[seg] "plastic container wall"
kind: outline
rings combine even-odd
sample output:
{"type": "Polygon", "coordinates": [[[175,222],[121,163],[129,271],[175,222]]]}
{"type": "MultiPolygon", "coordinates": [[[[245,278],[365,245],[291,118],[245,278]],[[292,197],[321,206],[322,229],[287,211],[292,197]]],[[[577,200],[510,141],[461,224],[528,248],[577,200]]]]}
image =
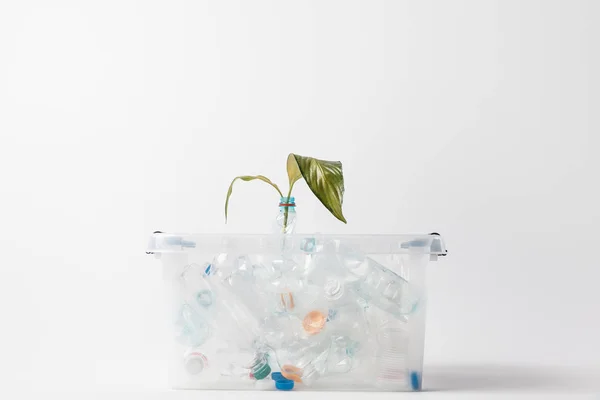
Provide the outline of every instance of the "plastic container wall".
{"type": "Polygon", "coordinates": [[[447,254],[441,236],[435,235],[229,235],[161,234],[152,235],[147,251],[154,254],[162,263],[168,324],[171,329],[169,379],[171,386],[178,389],[240,389],[263,390],[274,388],[269,381],[271,372],[281,372],[287,378],[295,381],[294,390],[412,391],[421,390],[426,306],[425,270],[429,262],[447,254]]]}

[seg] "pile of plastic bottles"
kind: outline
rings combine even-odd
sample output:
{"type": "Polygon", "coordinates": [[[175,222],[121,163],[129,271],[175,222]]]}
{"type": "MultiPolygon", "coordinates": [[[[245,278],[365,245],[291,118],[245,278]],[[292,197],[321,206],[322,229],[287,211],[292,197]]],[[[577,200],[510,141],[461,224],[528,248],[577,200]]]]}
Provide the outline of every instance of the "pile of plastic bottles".
{"type": "Polygon", "coordinates": [[[186,299],[176,312],[175,326],[177,340],[188,349],[181,359],[188,374],[196,376],[216,367],[223,379],[247,380],[282,390],[290,390],[296,385],[310,385],[319,380],[349,374],[382,383],[411,379],[404,363],[407,350],[407,336],[406,325],[410,315],[419,307],[420,294],[408,281],[378,262],[334,241],[327,243],[311,238],[304,239],[300,252],[286,252],[285,236],[282,236],[282,251],[274,254],[219,254],[204,264],[190,264],[180,276],[186,299]],[[217,357],[209,360],[202,346],[215,345],[206,341],[215,336],[225,345],[216,351],[217,357]]]}

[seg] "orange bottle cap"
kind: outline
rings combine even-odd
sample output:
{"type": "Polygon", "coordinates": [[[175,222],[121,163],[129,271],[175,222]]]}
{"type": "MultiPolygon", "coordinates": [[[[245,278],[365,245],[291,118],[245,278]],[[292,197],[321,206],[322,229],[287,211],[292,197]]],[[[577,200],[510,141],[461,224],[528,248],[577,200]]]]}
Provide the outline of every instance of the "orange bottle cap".
{"type": "Polygon", "coordinates": [[[322,330],[325,325],[327,319],[326,315],[321,312],[316,310],[310,312],[304,317],[303,322],[303,327],[306,332],[310,335],[314,335],[318,333],[322,330]]]}
{"type": "Polygon", "coordinates": [[[298,383],[302,383],[302,378],[301,380],[302,373],[302,369],[291,365],[283,365],[281,368],[281,373],[285,378],[293,381],[298,383]]]}

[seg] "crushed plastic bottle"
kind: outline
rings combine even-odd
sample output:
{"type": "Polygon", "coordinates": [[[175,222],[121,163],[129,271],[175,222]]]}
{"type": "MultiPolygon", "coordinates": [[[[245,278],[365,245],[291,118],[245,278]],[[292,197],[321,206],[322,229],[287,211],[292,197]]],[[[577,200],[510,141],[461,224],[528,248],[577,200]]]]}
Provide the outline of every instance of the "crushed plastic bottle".
{"type": "Polygon", "coordinates": [[[185,267],[181,275],[181,281],[184,287],[183,292],[187,306],[193,309],[193,312],[199,314],[208,325],[212,324],[213,318],[215,297],[210,287],[204,278],[205,272],[211,268],[211,265],[207,263],[202,265],[193,263],[185,267]]]}
{"type": "Polygon", "coordinates": [[[299,341],[280,351],[278,355],[282,375],[287,379],[307,385],[311,385],[321,378],[336,374],[342,374],[351,371],[357,363],[356,353],[354,347],[358,343],[350,341],[347,337],[329,337],[319,341],[311,340],[307,340],[299,341]]]}
{"type": "Polygon", "coordinates": [[[334,336],[331,339],[331,343],[327,360],[326,373],[329,374],[339,374],[346,373],[353,369],[358,364],[358,359],[357,354],[361,344],[359,342],[351,340],[347,335],[334,336]]]}
{"type": "Polygon", "coordinates": [[[296,295],[294,299],[294,309],[288,312],[298,317],[302,322],[302,327],[305,335],[312,336],[317,335],[325,330],[329,312],[329,304],[323,295],[323,291],[319,286],[309,285],[296,295]]]}
{"type": "Polygon", "coordinates": [[[415,312],[420,300],[420,295],[415,287],[406,280],[397,274],[371,258],[365,257],[362,263],[358,264],[352,271],[360,277],[351,287],[354,292],[369,303],[395,316],[400,319],[405,320],[407,316],[415,312]]]}
{"type": "Polygon", "coordinates": [[[214,262],[211,267],[205,274],[205,278],[217,299],[218,306],[226,311],[221,313],[227,316],[232,327],[246,332],[251,336],[259,334],[258,324],[260,320],[265,317],[275,306],[264,303],[267,299],[255,282],[253,267],[248,257],[241,256],[234,259],[231,264],[227,264],[223,267],[214,262]]]}
{"type": "Polygon", "coordinates": [[[305,273],[304,266],[297,263],[292,257],[284,257],[286,256],[272,260],[271,266],[274,272],[270,285],[273,291],[280,293],[285,293],[302,291],[306,284],[305,273]]]}
{"type": "Polygon", "coordinates": [[[325,374],[327,367],[327,360],[329,353],[329,344],[325,341],[317,341],[304,340],[295,343],[282,350],[281,348],[277,355],[281,370],[281,374],[287,379],[308,385],[312,384],[325,374]]]}
{"type": "Polygon", "coordinates": [[[180,307],[175,324],[175,335],[178,342],[186,346],[197,347],[201,345],[206,341],[210,334],[210,327],[208,322],[193,308],[189,304],[185,303],[180,307]]]}
{"type": "Polygon", "coordinates": [[[267,352],[260,340],[262,330],[261,321],[265,319],[274,308],[265,302],[266,296],[256,284],[256,279],[253,265],[247,256],[232,257],[228,255],[221,255],[219,259],[215,259],[211,267],[205,271],[205,278],[212,290],[218,310],[217,324],[220,328],[220,338],[226,341],[227,345],[219,351],[219,358],[218,362],[226,366],[220,372],[224,376],[262,380],[271,373],[267,352]]]}
{"type": "Polygon", "coordinates": [[[360,304],[353,302],[354,303],[339,304],[329,309],[328,320],[328,324],[329,334],[333,337],[341,337],[351,344],[355,351],[359,349],[370,333],[370,328],[365,314],[365,310],[360,304]]]}
{"type": "Polygon", "coordinates": [[[275,349],[283,348],[307,337],[302,326],[302,321],[298,316],[285,312],[281,312],[279,313],[275,313],[267,317],[263,320],[260,328],[261,330],[261,341],[270,348],[275,349]]]}
{"type": "Polygon", "coordinates": [[[244,348],[230,348],[220,354],[222,356],[226,357],[228,361],[225,368],[220,372],[224,376],[248,379],[260,380],[264,379],[270,375],[271,371],[267,354],[264,352],[259,350],[244,348]]]}

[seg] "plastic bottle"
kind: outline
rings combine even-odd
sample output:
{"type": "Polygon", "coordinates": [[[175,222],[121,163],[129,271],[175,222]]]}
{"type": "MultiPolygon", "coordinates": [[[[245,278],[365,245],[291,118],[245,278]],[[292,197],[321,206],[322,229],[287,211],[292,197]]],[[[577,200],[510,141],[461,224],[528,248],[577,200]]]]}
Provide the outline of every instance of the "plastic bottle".
{"type": "Polygon", "coordinates": [[[231,348],[221,352],[220,356],[227,358],[227,366],[221,371],[222,375],[237,378],[260,380],[264,379],[269,376],[271,372],[271,368],[269,364],[269,360],[266,352],[259,350],[248,348],[231,348]]]}
{"type": "Polygon", "coordinates": [[[306,284],[307,269],[303,257],[298,258],[294,253],[295,247],[294,239],[289,237],[294,233],[297,219],[296,206],[294,197],[280,197],[279,210],[276,216],[273,231],[275,235],[281,235],[279,252],[275,258],[271,260],[271,267],[274,272],[270,284],[270,291],[275,293],[280,299],[281,310],[293,310],[295,302],[294,299],[295,293],[303,291],[306,284]]]}
{"type": "Polygon", "coordinates": [[[259,333],[259,321],[269,314],[269,308],[274,306],[266,303],[267,298],[256,284],[252,265],[248,257],[241,256],[232,261],[233,266],[229,265],[224,266],[214,261],[210,268],[205,271],[205,276],[215,298],[216,306],[221,309],[219,315],[229,320],[227,325],[233,325],[251,337],[256,337],[259,333]]]}
{"type": "Polygon", "coordinates": [[[261,325],[261,341],[267,346],[273,349],[279,349],[284,348],[306,337],[302,325],[302,320],[296,315],[285,312],[277,312],[265,318],[261,325]]]}
{"type": "Polygon", "coordinates": [[[360,360],[362,350],[368,338],[370,329],[362,300],[355,295],[340,279],[329,277],[323,287],[324,293],[329,309],[327,322],[329,335],[331,340],[331,348],[328,368],[329,372],[336,372],[340,373],[347,372],[356,366],[360,360]]]}
{"type": "Polygon", "coordinates": [[[358,359],[356,349],[358,342],[353,341],[347,336],[341,335],[321,336],[319,341],[312,337],[308,339],[299,341],[289,346],[281,348],[277,353],[277,357],[283,376],[298,383],[309,385],[313,384],[317,380],[324,377],[335,374],[342,374],[351,371],[358,363],[358,359]]]}
{"type": "Polygon", "coordinates": [[[294,314],[302,321],[302,328],[303,334],[295,336],[302,338],[291,345],[281,346],[277,357],[281,367],[282,374],[288,379],[309,385],[318,379],[329,374],[349,372],[358,362],[357,354],[361,346],[361,342],[368,332],[368,326],[364,317],[364,310],[354,293],[348,291],[340,280],[331,277],[319,285],[311,285],[297,295],[297,306],[294,314]]]}
{"type": "Polygon", "coordinates": [[[312,384],[326,373],[327,367],[327,361],[329,354],[329,343],[326,341],[318,341],[304,340],[296,343],[283,349],[280,349],[277,355],[278,360],[281,370],[281,374],[287,379],[308,385],[312,384]]]}
{"type": "Polygon", "coordinates": [[[349,324],[343,326],[346,328],[355,328],[360,326],[362,331],[366,330],[364,311],[366,302],[352,290],[352,286],[335,277],[328,277],[323,285],[324,298],[330,311],[330,320],[336,320],[339,325],[341,320],[349,324]],[[350,314],[354,315],[351,319],[346,317],[350,314]],[[341,313],[342,309],[346,313],[341,313]],[[339,316],[342,318],[337,318],[339,316]]]}
{"type": "Polygon", "coordinates": [[[297,216],[296,212],[295,203],[295,197],[281,197],[279,205],[279,211],[275,219],[275,232],[279,233],[288,234],[292,234],[295,228],[297,216]]]}
{"type": "Polygon", "coordinates": [[[212,319],[214,300],[214,295],[205,278],[206,271],[210,269],[211,265],[207,263],[202,265],[193,263],[187,266],[181,274],[181,281],[184,287],[183,290],[185,302],[200,314],[210,326],[212,319]]]}
{"type": "Polygon", "coordinates": [[[346,335],[332,335],[331,339],[331,343],[327,360],[326,374],[335,374],[346,373],[353,369],[358,363],[358,358],[357,354],[360,347],[360,343],[352,340],[346,335]]]}
{"type": "Polygon", "coordinates": [[[420,301],[420,293],[406,280],[394,272],[369,257],[364,257],[361,262],[354,258],[347,260],[347,264],[351,272],[359,278],[351,286],[353,291],[369,303],[393,315],[397,318],[403,320],[415,311],[420,301]]]}
{"type": "Polygon", "coordinates": [[[329,311],[329,305],[325,298],[321,287],[314,285],[307,285],[303,290],[295,295],[294,300],[294,309],[288,311],[292,314],[296,316],[302,321],[302,325],[304,337],[313,336],[317,335],[324,331],[326,327],[329,311]]]}
{"type": "Polygon", "coordinates": [[[186,346],[193,347],[197,347],[204,343],[210,334],[210,327],[207,321],[192,307],[189,304],[185,303],[180,307],[175,324],[175,335],[178,342],[186,346]]]}
{"type": "Polygon", "coordinates": [[[263,346],[260,339],[261,330],[260,322],[269,312],[264,303],[265,296],[259,291],[255,282],[252,265],[247,257],[242,256],[236,258],[225,265],[221,264],[230,257],[221,257],[221,262],[217,260],[205,271],[206,279],[210,286],[215,297],[215,304],[217,308],[216,319],[216,324],[219,328],[219,337],[227,343],[227,347],[220,350],[217,362],[226,366],[220,371],[223,375],[235,377],[245,377],[260,380],[269,375],[271,371],[268,360],[267,351],[263,346]]]}

